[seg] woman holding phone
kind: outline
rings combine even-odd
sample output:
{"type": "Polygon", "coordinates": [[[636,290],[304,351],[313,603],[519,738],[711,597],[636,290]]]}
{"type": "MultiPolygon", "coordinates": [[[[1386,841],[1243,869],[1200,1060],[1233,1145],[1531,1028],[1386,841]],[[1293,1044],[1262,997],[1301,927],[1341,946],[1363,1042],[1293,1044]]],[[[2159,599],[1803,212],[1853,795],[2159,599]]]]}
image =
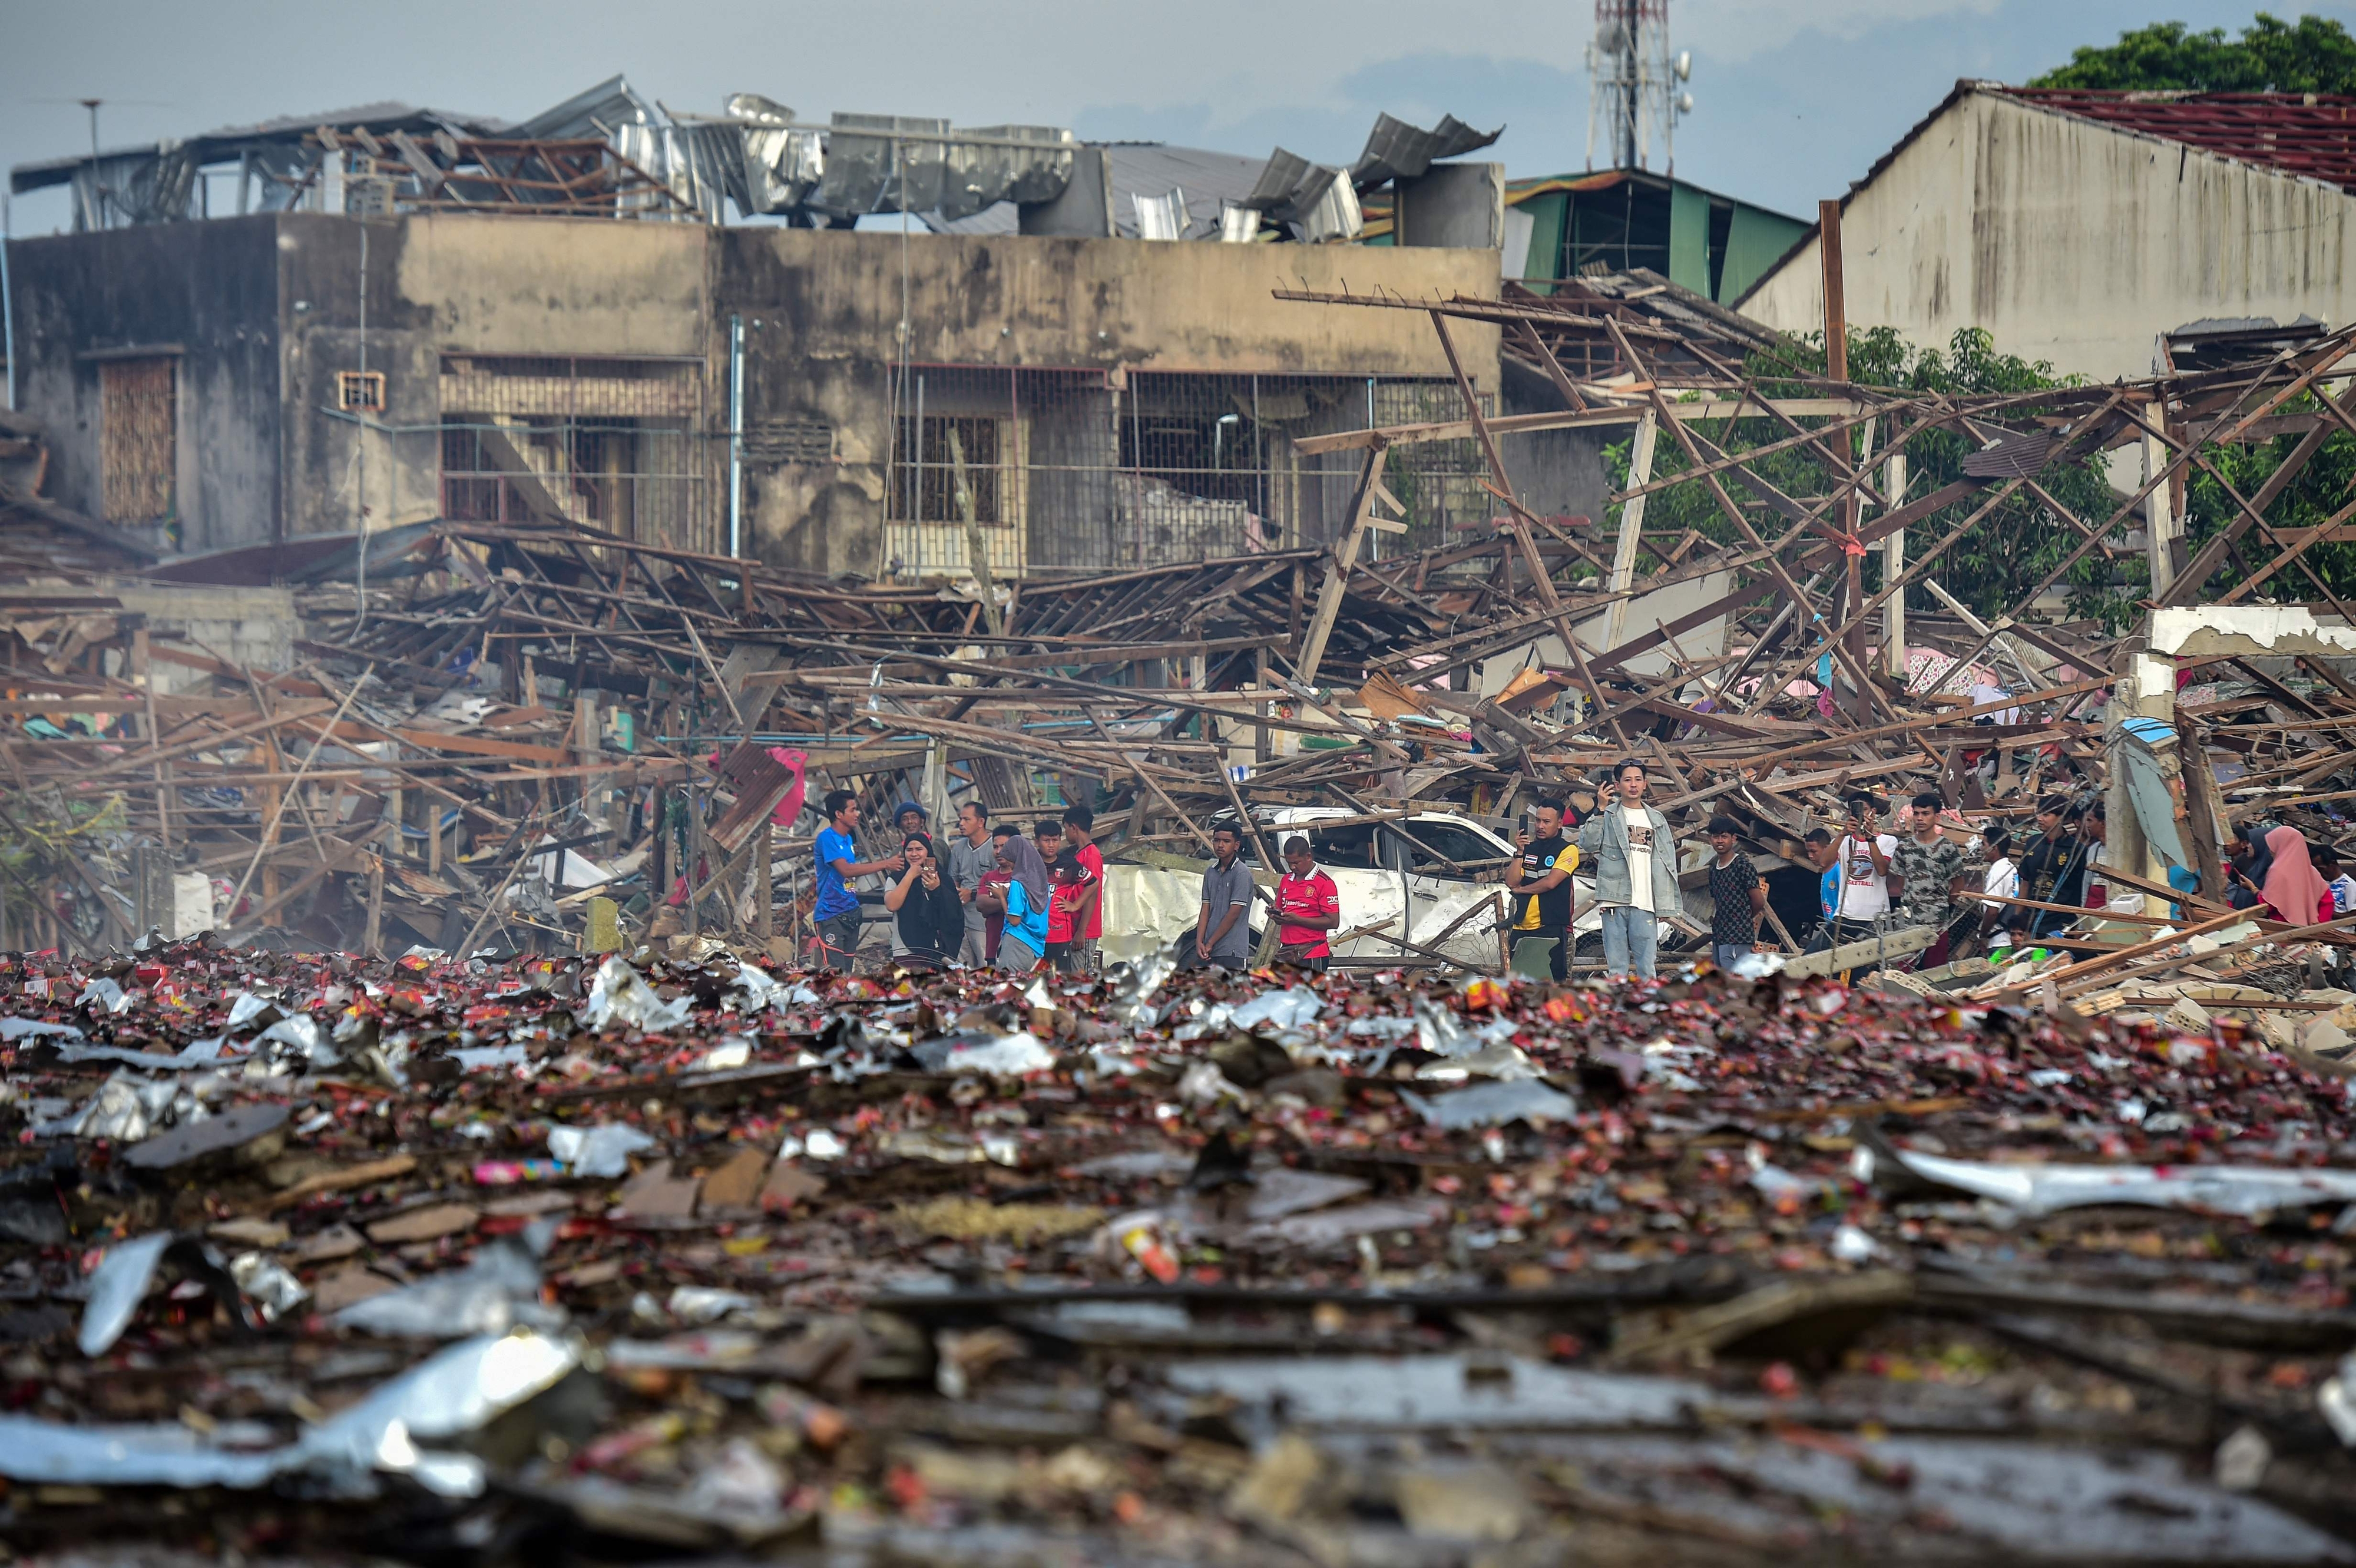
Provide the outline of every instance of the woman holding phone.
{"type": "Polygon", "coordinates": [[[949,968],[964,939],[964,907],[929,834],[911,832],[904,840],[905,870],[884,893],[885,908],[896,916],[896,930],[906,951],[901,962],[910,970],[930,972],[949,968]]]}

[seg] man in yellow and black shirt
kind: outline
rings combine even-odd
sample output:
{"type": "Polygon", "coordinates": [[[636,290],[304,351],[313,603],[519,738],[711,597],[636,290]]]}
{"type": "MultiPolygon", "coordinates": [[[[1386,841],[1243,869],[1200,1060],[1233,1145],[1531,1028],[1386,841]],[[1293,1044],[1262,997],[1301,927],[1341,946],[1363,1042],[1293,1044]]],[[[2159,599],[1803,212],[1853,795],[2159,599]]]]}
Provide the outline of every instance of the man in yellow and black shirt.
{"type": "Polygon", "coordinates": [[[1580,860],[1577,845],[1564,832],[1564,809],[1560,802],[1547,800],[1536,807],[1536,837],[1526,829],[1515,834],[1521,855],[1506,867],[1506,883],[1517,896],[1518,914],[1513,928],[1516,937],[1526,935],[1557,938],[1550,968],[1556,980],[1567,980],[1572,946],[1573,891],[1571,877],[1580,860]]]}

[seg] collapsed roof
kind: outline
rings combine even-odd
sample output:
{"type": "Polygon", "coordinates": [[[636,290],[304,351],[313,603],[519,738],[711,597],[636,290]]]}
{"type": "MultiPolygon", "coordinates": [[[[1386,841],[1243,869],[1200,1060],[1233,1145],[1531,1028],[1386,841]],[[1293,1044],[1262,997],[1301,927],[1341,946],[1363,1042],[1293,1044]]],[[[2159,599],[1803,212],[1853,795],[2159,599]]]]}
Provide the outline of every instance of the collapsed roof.
{"type": "MultiPolygon", "coordinates": [[[[799,121],[790,107],[756,93],[731,94],[718,117],[673,112],[615,76],[522,121],[512,123],[389,102],[229,128],[194,137],[18,165],[10,173],[14,193],[71,185],[76,231],[210,217],[204,171],[235,165],[238,211],[317,210],[371,212],[458,209],[723,222],[729,219],[781,218],[798,227],[851,227],[864,215],[908,212],[940,231],[1012,231],[1021,208],[1052,202],[1066,192],[1081,144],[1067,128],[1013,124],[959,128],[946,119],[836,112],[824,125],[799,121]]],[[[1430,131],[1382,113],[1350,168],[1317,164],[1279,146],[1266,158],[1116,143],[1100,150],[1116,194],[1114,231],[1126,237],[1351,239],[1364,227],[1357,195],[1494,143],[1502,131],[1480,132],[1450,115],[1430,131]]]]}

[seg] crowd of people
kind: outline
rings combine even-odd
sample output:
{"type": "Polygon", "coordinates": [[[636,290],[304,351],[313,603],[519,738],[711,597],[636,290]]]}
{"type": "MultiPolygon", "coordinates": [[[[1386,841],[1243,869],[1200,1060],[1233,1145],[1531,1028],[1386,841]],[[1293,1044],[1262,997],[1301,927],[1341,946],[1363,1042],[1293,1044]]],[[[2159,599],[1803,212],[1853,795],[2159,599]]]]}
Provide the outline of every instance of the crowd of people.
{"type": "MultiPolygon", "coordinates": [[[[2054,795],[2040,800],[2025,835],[1998,825],[1974,832],[1927,792],[1889,809],[1862,792],[1847,799],[1840,831],[1813,829],[1803,846],[1818,875],[1818,918],[1801,940],[1770,908],[1767,885],[1740,844],[1740,824],[1721,816],[1708,823],[1710,957],[1722,969],[1780,945],[1765,930],[1815,953],[1916,928],[1937,932],[1929,947],[1901,961],[1926,970],[1975,952],[2030,948],[2114,897],[2104,803],[2054,795]]],[[[834,789],[821,803],[827,824],[816,837],[816,960],[828,967],[851,968],[867,915],[852,882],[880,876],[894,963],[916,972],[990,965],[1014,972],[1095,973],[1101,965],[1105,873],[1090,807],[1076,803],[1032,828],[993,821],[980,802],[962,803],[951,832],[937,838],[923,805],[904,801],[893,814],[899,848],[875,860],[858,859],[862,807],[851,790],[834,789]]],[[[1679,858],[1668,821],[1649,800],[1646,766],[1631,758],[1597,781],[1588,811],[1555,797],[1537,801],[1502,874],[1511,897],[1508,935],[1546,944],[1551,975],[1568,979],[1580,917],[1595,912],[1607,975],[1655,975],[1663,923],[1683,921],[1679,858]],[[1572,878],[1583,871],[1593,892],[1582,907],[1572,878]]],[[[1277,961],[1323,973],[1343,919],[1339,890],[1301,834],[1281,840],[1282,872],[1271,892],[1262,892],[1245,856],[1246,823],[1215,824],[1195,924],[1178,956],[1186,964],[1239,971],[1255,963],[1253,907],[1269,901],[1277,961]]],[[[2329,845],[2310,845],[2295,826],[2259,822],[2241,829],[2227,870],[2231,902],[2292,924],[2318,923],[2356,908],[2356,885],[2329,845]]],[[[2191,872],[2170,873],[2178,892],[2201,892],[2191,872]]],[[[2141,912],[2141,888],[2116,886],[2141,912]]]]}

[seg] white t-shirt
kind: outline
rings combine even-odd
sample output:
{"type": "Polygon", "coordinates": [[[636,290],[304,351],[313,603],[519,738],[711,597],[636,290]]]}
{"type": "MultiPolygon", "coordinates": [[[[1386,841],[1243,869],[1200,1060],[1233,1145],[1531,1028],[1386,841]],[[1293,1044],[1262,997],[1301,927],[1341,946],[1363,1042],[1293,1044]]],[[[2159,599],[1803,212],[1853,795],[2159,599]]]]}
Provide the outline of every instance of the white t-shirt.
{"type": "MultiPolygon", "coordinates": [[[[1887,913],[1890,907],[1884,872],[1875,867],[1865,839],[1846,834],[1837,844],[1841,874],[1841,918],[1847,920],[1872,920],[1887,913]]],[[[1876,834],[1873,842],[1887,858],[1894,854],[1899,844],[1895,834],[1876,834]]]]}
{"type": "Polygon", "coordinates": [[[2015,898],[2019,897],[2019,871],[2015,862],[2008,855],[1996,859],[1988,865],[1984,875],[1983,892],[2001,897],[2015,898]]]}
{"type": "Polygon", "coordinates": [[[1631,882],[1630,906],[1651,913],[1655,908],[1654,880],[1653,876],[1654,834],[1648,808],[1623,804],[1622,810],[1629,843],[1627,861],[1631,882]]]}

